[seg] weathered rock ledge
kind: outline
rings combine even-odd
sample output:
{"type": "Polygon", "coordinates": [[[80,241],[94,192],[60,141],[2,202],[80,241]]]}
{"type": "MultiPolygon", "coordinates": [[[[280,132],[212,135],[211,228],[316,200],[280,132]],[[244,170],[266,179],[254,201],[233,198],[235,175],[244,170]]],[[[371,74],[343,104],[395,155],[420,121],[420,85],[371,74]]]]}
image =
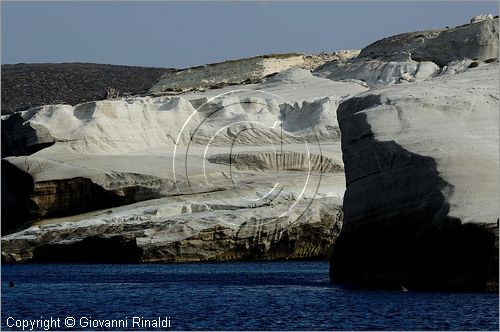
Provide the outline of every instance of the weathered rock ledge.
{"type": "Polygon", "coordinates": [[[312,202],[302,202],[291,214],[284,213],[289,206],[283,202],[270,207],[238,208],[230,204],[198,201],[194,203],[184,202],[152,205],[144,207],[131,207],[121,212],[109,211],[76,221],[42,224],[2,238],[2,261],[9,263],[32,262],[178,262],[221,261],[235,260],[322,259],[328,257],[341,226],[342,220],[341,207],[331,200],[323,199],[312,202]]]}
{"type": "Polygon", "coordinates": [[[226,61],[202,66],[188,68],[176,71],[166,72],[155,85],[148,91],[153,94],[176,93],[197,90],[202,90],[218,88],[225,86],[253,82],[257,81],[269,75],[275,74],[291,68],[300,68],[309,70],[313,70],[329,61],[338,60],[346,60],[359,55],[359,50],[349,50],[330,53],[326,53],[307,55],[297,53],[281,54],[273,54],[226,61]]]}

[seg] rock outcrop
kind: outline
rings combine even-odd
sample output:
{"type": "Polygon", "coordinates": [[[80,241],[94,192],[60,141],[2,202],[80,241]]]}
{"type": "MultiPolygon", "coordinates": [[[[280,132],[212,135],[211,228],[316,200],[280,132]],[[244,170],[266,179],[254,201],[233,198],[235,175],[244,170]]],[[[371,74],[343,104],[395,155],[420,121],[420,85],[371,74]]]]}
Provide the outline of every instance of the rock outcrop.
{"type": "Polygon", "coordinates": [[[219,88],[224,86],[258,81],[266,76],[278,73],[291,68],[300,68],[309,70],[313,70],[326,62],[334,60],[346,60],[358,55],[359,51],[354,50],[350,51],[340,51],[329,54],[325,53],[314,55],[305,55],[296,53],[259,56],[210,64],[202,66],[188,68],[173,72],[168,72],[163,75],[157,84],[150,89],[150,93],[154,94],[177,93],[195,90],[205,90],[211,88],[219,88]]]}
{"type": "Polygon", "coordinates": [[[173,181],[153,175],[95,169],[88,169],[84,166],[74,166],[70,164],[43,158],[29,157],[19,157],[2,159],[2,232],[7,233],[26,226],[26,222],[42,218],[60,216],[79,213],[132,203],[133,202],[161,197],[163,191],[175,191],[173,181]]]}
{"type": "Polygon", "coordinates": [[[325,199],[307,203],[302,201],[292,213],[286,214],[287,204],[274,203],[269,207],[253,207],[238,208],[233,205],[197,199],[196,203],[164,201],[144,207],[122,207],[120,211],[111,210],[77,221],[71,221],[38,225],[23,231],[2,237],[2,261],[11,263],[18,262],[185,262],[239,260],[257,260],[323,258],[328,256],[340,229],[342,221],[341,207],[331,200],[325,199]]]}
{"type": "Polygon", "coordinates": [[[450,29],[401,34],[375,42],[359,52],[347,51],[309,56],[295,54],[263,56],[167,72],[149,92],[150,96],[123,96],[124,91],[117,86],[108,100],[92,101],[73,106],[61,104],[41,106],[2,117],[2,258],[3,262],[173,262],[325,258],[334,244],[330,274],[334,281],[389,288],[485,290],[498,289],[498,177],[499,158],[498,19],[487,15],[474,18],[470,24],[450,29]]]}
{"type": "MultiPolygon", "coordinates": [[[[200,94],[166,97],[138,97],[88,102],[74,106],[66,105],[48,105],[2,117],[2,157],[28,155],[50,146],[50,150],[68,153],[97,154],[115,154],[146,150],[153,147],[164,146],[174,147],[181,129],[185,125],[180,142],[184,144],[194,141],[202,145],[208,142],[220,128],[232,124],[244,123],[246,127],[266,125],[271,128],[276,122],[283,122],[284,132],[297,136],[312,130],[325,135],[330,132],[338,137],[338,127],[335,123],[335,111],[339,100],[367,89],[358,84],[349,82],[337,82],[312,76],[309,71],[301,69],[292,69],[277,75],[262,83],[246,85],[243,92],[233,92],[234,86],[227,89],[214,90],[216,95],[200,94]]],[[[227,144],[231,144],[234,126],[230,126],[222,133],[217,134],[215,140],[227,144]]],[[[267,144],[271,140],[266,136],[260,138],[253,135],[246,144],[267,144]]],[[[272,135],[281,139],[278,127],[272,135]]]]}
{"type": "Polygon", "coordinates": [[[329,228],[340,229],[341,217],[322,219],[319,212],[305,212],[314,198],[330,199],[338,213],[344,188],[338,126],[336,122],[336,107],[343,99],[368,89],[354,82],[337,82],[312,76],[307,69],[290,69],[254,84],[246,84],[243,92],[238,86],[179,96],[145,97],[124,97],[75,105],[47,105],[3,117],[2,198],[2,231],[5,236],[3,253],[5,261],[66,261],[71,260],[90,261],[98,250],[129,253],[113,257],[114,253],[100,257],[101,261],[189,261],[204,260],[324,258],[338,234],[329,228]],[[196,195],[195,204],[166,201],[152,213],[126,208],[129,203],[148,205],[157,200],[203,194],[215,196],[210,203],[196,195]],[[248,168],[245,164],[250,156],[259,156],[260,161],[248,168]],[[327,142],[335,148],[322,152],[320,142],[327,142]],[[103,209],[109,209],[96,220],[87,218],[103,209]],[[227,218],[236,220],[237,226],[227,226],[227,218]],[[113,227],[102,227],[102,220],[113,223],[113,227]],[[300,222],[298,211],[309,217],[300,222]],[[130,223],[135,229],[130,235],[126,229],[130,223]],[[225,196],[237,201],[228,205],[225,196]],[[228,159],[234,158],[235,164],[229,166],[228,159]]]}
{"type": "Polygon", "coordinates": [[[499,112],[498,63],[482,65],[459,74],[435,78],[428,81],[379,89],[361,94],[342,103],[337,110],[342,137],[342,146],[347,188],[343,206],[345,217],[343,228],[334,251],[330,274],[335,281],[390,287],[486,290],[498,288],[498,218],[499,214],[498,169],[499,164],[498,137],[499,112]]]}
{"type": "Polygon", "coordinates": [[[346,62],[338,61],[326,64],[315,71],[314,75],[340,81],[353,79],[362,81],[370,86],[394,84],[404,81],[413,82],[413,81],[422,80],[435,76],[440,72],[440,68],[434,63],[429,61],[418,62],[412,59],[410,53],[395,53],[389,57],[372,59],[362,58],[357,58],[346,62]]]}
{"type": "Polygon", "coordinates": [[[395,53],[406,52],[410,54],[412,59],[416,61],[431,61],[442,67],[448,63],[455,60],[468,58],[480,61],[498,57],[498,47],[499,41],[498,26],[499,22],[498,18],[489,17],[483,20],[449,29],[431,30],[406,33],[382,39],[373,43],[362,49],[359,55],[360,58],[376,58],[390,56],[395,53]]]}
{"type": "Polygon", "coordinates": [[[371,86],[384,85],[405,82],[421,81],[446,73],[449,67],[454,67],[454,71],[464,71],[472,61],[479,62],[489,62],[498,58],[498,19],[489,15],[465,25],[450,29],[421,31],[401,34],[379,40],[362,49],[358,56],[344,61],[338,60],[325,63],[314,71],[314,75],[335,80],[346,80],[353,79],[360,80],[371,86]],[[464,61],[468,62],[465,66],[464,61]]]}
{"type": "Polygon", "coordinates": [[[407,33],[380,40],[363,49],[358,57],[344,63],[327,64],[317,70],[317,75],[334,79],[348,77],[364,80],[375,88],[341,103],[337,111],[342,138],[342,147],[347,189],[344,198],[344,224],[333,254],[330,274],[334,281],[389,288],[498,290],[498,164],[499,91],[498,86],[498,18],[483,16],[469,24],[452,29],[407,33]],[[421,64],[427,64],[423,75],[418,75],[421,64]]]}

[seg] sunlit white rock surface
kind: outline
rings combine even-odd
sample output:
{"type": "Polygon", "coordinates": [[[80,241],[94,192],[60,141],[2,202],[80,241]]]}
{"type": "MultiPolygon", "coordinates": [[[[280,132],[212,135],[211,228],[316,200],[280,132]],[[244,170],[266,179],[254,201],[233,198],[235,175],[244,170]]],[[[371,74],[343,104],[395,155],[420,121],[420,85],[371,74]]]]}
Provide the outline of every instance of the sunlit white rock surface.
{"type": "MultiPolygon", "coordinates": [[[[5,238],[4,260],[13,261],[33,259],[37,247],[56,245],[64,238],[65,243],[79,243],[87,238],[96,246],[130,246],[130,237],[121,238],[120,232],[103,227],[101,218],[88,220],[86,213],[102,209],[111,209],[106,218],[121,223],[113,207],[122,205],[120,214],[133,219],[144,212],[126,204],[180,195],[187,200],[193,195],[196,204],[166,201],[151,215],[143,218],[155,221],[136,225],[146,236],[133,234],[142,253],[138,261],[185,261],[223,259],[325,257],[334,242],[342,221],[340,207],[345,185],[340,147],[340,133],[336,119],[336,110],[339,102],[368,89],[355,82],[338,82],[313,76],[306,69],[290,69],[257,83],[176,96],[142,97],[91,102],[73,107],[65,105],[51,105],[34,109],[3,118],[12,123],[10,140],[6,143],[12,156],[3,159],[4,173],[10,175],[3,179],[3,196],[12,198],[4,207],[5,216],[13,216],[24,210],[23,220],[81,214],[70,218],[73,223],[69,224],[63,219],[54,218],[41,222],[52,225],[30,233],[31,241],[17,233],[5,238]],[[205,252],[196,246],[200,232],[205,229],[213,232],[231,222],[237,225],[226,230],[221,243],[208,245],[205,252]],[[153,240],[157,243],[163,241],[165,246],[179,246],[182,241],[193,248],[173,254],[171,249],[155,249],[148,243],[153,240]],[[327,200],[335,211],[332,218],[321,212],[313,212],[318,203],[316,199],[327,200]],[[180,219],[187,223],[178,239],[173,230],[180,219]],[[223,254],[227,243],[239,243],[232,254],[223,254]],[[196,226],[202,212],[209,214],[202,228],[196,226]],[[204,203],[199,193],[215,195],[212,202],[204,203]],[[156,228],[158,223],[174,224],[160,233],[156,228]],[[24,252],[10,253],[17,246],[23,247],[24,252]],[[241,238],[248,227],[254,231],[241,238]],[[94,240],[99,234],[108,240],[94,240]],[[270,226],[260,227],[265,219],[270,226]]],[[[5,222],[5,229],[16,229],[24,225],[5,222]]],[[[59,252],[66,249],[49,247],[59,252]]]]}
{"type": "Polygon", "coordinates": [[[443,74],[452,73],[465,70],[472,61],[490,61],[498,58],[498,18],[486,15],[477,19],[473,19],[473,23],[450,29],[421,31],[402,34],[379,40],[364,48],[356,58],[328,62],[314,70],[314,75],[335,80],[355,79],[360,80],[371,86],[393,84],[407,81],[411,82],[425,80],[443,74]]]}
{"type": "Polygon", "coordinates": [[[359,57],[369,57],[373,58],[390,56],[395,53],[405,52],[410,53],[413,60],[418,61],[431,61],[441,66],[445,66],[448,62],[460,59],[467,58],[481,61],[498,57],[498,24],[499,20],[490,16],[483,20],[448,29],[420,31],[401,34],[382,39],[371,44],[366,47],[360,52],[359,57]]]}
{"type": "Polygon", "coordinates": [[[499,138],[499,67],[497,62],[478,66],[453,75],[447,75],[418,83],[390,86],[361,94],[342,103],[338,110],[347,187],[344,199],[344,225],[336,246],[331,273],[334,280],[355,282],[386,287],[435,288],[493,290],[498,288],[499,138]]]}
{"type": "Polygon", "coordinates": [[[252,81],[259,80],[269,75],[275,74],[291,68],[300,68],[310,70],[314,69],[328,61],[337,60],[345,60],[357,56],[360,50],[345,50],[336,52],[330,54],[324,53],[312,55],[305,55],[296,53],[286,54],[276,54],[233,60],[201,66],[165,73],[156,85],[151,88],[150,92],[156,94],[178,92],[182,92],[194,90],[204,90],[208,88],[216,88],[227,85],[236,84],[252,81]]]}
{"type": "Polygon", "coordinates": [[[164,76],[150,96],[123,98],[76,105],[49,105],[2,118],[3,151],[2,170],[2,232],[2,256],[5,261],[192,261],[207,260],[325,258],[334,244],[331,276],[337,281],[358,282],[379,287],[494,289],[498,279],[498,192],[498,19],[486,16],[473,19],[473,23],[451,29],[409,33],[383,39],[358,52],[339,52],[332,55],[312,58],[306,56],[262,57],[193,68],[164,76]],[[337,239],[344,213],[346,223],[337,239]]]}

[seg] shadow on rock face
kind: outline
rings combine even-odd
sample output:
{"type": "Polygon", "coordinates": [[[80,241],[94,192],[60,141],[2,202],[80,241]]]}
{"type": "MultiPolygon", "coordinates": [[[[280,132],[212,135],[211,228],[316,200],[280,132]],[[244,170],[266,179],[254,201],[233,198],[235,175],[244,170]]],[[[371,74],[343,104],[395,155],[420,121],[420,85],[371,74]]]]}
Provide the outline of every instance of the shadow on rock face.
{"type": "Polygon", "coordinates": [[[2,160],[1,193],[1,210],[2,220],[1,225],[2,235],[7,234],[14,231],[23,225],[30,217],[29,209],[31,211],[33,203],[29,199],[29,193],[33,190],[34,186],[32,177],[4,160],[2,160]]]}
{"type": "Polygon", "coordinates": [[[32,262],[70,263],[135,263],[139,262],[142,255],[142,250],[137,245],[135,237],[121,236],[114,236],[107,238],[99,236],[90,236],[85,238],[81,241],[70,244],[49,244],[38,247],[34,250],[32,262]]]}
{"type": "MultiPolygon", "coordinates": [[[[52,146],[55,142],[49,133],[45,133],[45,139],[38,137],[39,133],[29,125],[25,125],[23,117],[17,113],[6,119],[1,121],[1,133],[2,141],[1,148],[2,158],[13,156],[19,156],[30,155],[48,147],[52,146]],[[41,141],[45,141],[45,142],[34,144],[32,142],[41,141]]],[[[43,131],[40,127],[38,131],[43,131]]]]}
{"type": "Polygon", "coordinates": [[[379,96],[370,96],[350,99],[341,104],[338,110],[339,121],[342,133],[342,145],[346,174],[347,189],[344,198],[344,224],[332,254],[330,274],[333,281],[375,287],[419,289],[482,290],[498,287],[498,246],[495,242],[495,235],[498,240],[498,228],[474,224],[462,224],[460,220],[448,217],[449,207],[444,195],[453,192],[453,186],[441,178],[433,158],[415,154],[405,149],[393,141],[381,142],[376,140],[363,110],[380,104],[379,96]]]}
{"type": "MultiPolygon", "coordinates": [[[[94,182],[89,177],[77,177],[66,179],[56,179],[35,182],[31,175],[18,168],[7,160],[2,160],[2,187],[1,191],[2,201],[2,235],[9,234],[27,227],[32,221],[51,217],[60,217],[128,204],[138,201],[162,197],[161,192],[154,186],[130,183],[125,181],[115,188],[108,189],[94,182]]],[[[161,180],[152,177],[152,181],[158,181],[153,184],[161,185],[161,180]]]]}

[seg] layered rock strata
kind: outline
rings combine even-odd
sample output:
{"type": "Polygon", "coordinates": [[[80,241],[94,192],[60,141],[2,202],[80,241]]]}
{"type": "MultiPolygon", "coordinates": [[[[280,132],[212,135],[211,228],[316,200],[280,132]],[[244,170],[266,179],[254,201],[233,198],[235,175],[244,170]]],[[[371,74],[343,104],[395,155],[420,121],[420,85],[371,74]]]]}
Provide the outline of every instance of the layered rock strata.
{"type": "Polygon", "coordinates": [[[155,94],[160,94],[176,92],[183,92],[195,90],[203,90],[217,88],[224,86],[252,82],[259,80],[269,75],[275,74],[291,68],[300,68],[309,70],[313,70],[326,62],[334,60],[345,60],[357,56],[359,52],[358,50],[349,50],[330,53],[332,54],[323,53],[315,55],[305,55],[296,53],[284,54],[275,54],[253,57],[210,64],[202,66],[188,68],[173,72],[166,72],[157,83],[150,89],[150,93],[155,94]]]}
{"type": "Polygon", "coordinates": [[[342,220],[341,207],[331,200],[323,199],[308,203],[300,203],[298,208],[288,214],[283,214],[288,207],[284,202],[271,204],[271,207],[251,207],[237,208],[231,204],[197,199],[196,203],[182,202],[175,203],[157,201],[145,207],[123,207],[120,212],[112,210],[76,221],[41,224],[15,234],[4,236],[2,242],[2,261],[7,262],[186,262],[211,261],[295,259],[322,258],[328,256],[341,226],[342,220]]]}

